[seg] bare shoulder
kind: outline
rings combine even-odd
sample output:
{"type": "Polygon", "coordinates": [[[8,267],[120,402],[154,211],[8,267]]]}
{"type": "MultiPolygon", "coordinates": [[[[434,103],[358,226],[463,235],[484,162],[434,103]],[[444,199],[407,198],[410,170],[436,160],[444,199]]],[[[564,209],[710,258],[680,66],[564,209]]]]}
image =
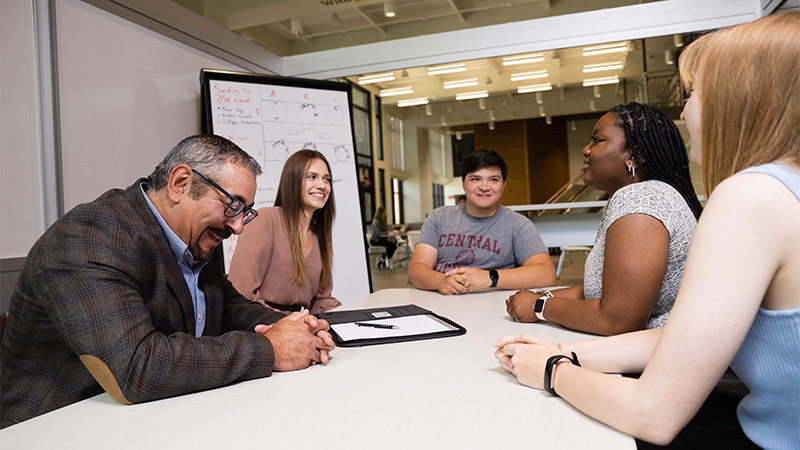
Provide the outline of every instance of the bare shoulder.
{"type": "Polygon", "coordinates": [[[755,222],[776,221],[771,223],[762,224],[768,227],[783,228],[787,227],[797,229],[800,225],[800,201],[781,181],[769,175],[758,173],[748,173],[730,177],[719,184],[712,193],[708,201],[701,217],[723,217],[729,220],[741,220],[749,222],[755,222]]]}
{"type": "Polygon", "coordinates": [[[779,180],[771,175],[760,173],[746,173],[730,177],[721,182],[713,192],[709,201],[732,200],[742,202],[754,202],[757,204],[762,204],[767,200],[773,196],[777,196],[781,199],[794,199],[794,203],[800,203],[788,188],[779,180]]]}
{"type": "Polygon", "coordinates": [[[701,222],[706,221],[716,233],[725,235],[743,251],[748,253],[753,261],[759,261],[759,266],[771,267],[771,282],[762,305],[768,309],[784,309],[800,307],[800,298],[796,294],[800,289],[800,280],[796,275],[800,270],[800,200],[779,180],[769,175],[757,173],[747,173],[727,179],[714,190],[701,217],[701,222]]]}

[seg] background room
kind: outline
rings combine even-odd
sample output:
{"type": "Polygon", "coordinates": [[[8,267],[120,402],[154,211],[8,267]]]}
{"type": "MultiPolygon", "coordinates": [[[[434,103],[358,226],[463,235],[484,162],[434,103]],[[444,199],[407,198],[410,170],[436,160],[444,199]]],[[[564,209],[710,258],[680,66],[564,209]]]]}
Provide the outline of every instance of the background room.
{"type": "MultiPolygon", "coordinates": [[[[513,167],[502,204],[520,206],[544,203],[566,185],[564,199],[576,197],[581,187],[568,187],[579,171],[580,155],[597,117],[614,104],[637,100],[663,107],[676,119],[682,97],[676,92],[674,58],[684,38],[692,33],[748,21],[777,9],[798,9],[798,1],[772,2],[764,0],[583,1],[492,1],[454,2],[445,0],[329,2],[307,0],[260,5],[243,2],[187,0],[155,3],[141,0],[10,0],[2,2],[2,103],[0,225],[0,309],[4,312],[27,252],[46,228],[65,212],[113,187],[122,188],[149,171],[180,138],[200,131],[199,69],[205,68],[350,82],[361,200],[363,210],[364,232],[377,206],[385,205],[390,224],[419,225],[435,205],[453,203],[461,191],[457,160],[471,148],[496,148],[513,167]],[[583,56],[584,50],[613,44],[627,48],[619,53],[583,56]],[[428,75],[429,70],[463,64],[464,71],[428,75]],[[617,82],[584,87],[586,79],[616,77],[617,82]],[[362,78],[390,72],[395,79],[365,83],[362,78]],[[380,92],[408,86],[415,92],[387,97],[380,92]],[[429,103],[399,107],[399,101],[425,98],[429,103]],[[484,91],[486,96],[456,101],[457,95],[484,91]],[[550,90],[520,92],[523,87],[550,84],[550,90]],[[618,68],[583,67],[619,61],[618,68]],[[530,57],[537,60],[514,65],[505,63],[530,57]],[[26,204],[25,220],[13,213],[26,204]],[[454,81],[470,84],[451,88],[454,81]]],[[[573,210],[565,216],[596,213],[596,207],[573,210]]]]}

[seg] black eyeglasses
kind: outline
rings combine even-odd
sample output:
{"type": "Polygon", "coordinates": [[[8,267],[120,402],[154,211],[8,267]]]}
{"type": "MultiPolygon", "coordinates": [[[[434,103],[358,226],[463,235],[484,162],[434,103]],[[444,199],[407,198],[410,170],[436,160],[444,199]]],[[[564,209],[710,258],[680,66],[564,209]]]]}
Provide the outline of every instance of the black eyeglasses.
{"type": "Polygon", "coordinates": [[[248,207],[240,200],[234,197],[205,175],[194,169],[191,170],[197,174],[230,199],[230,202],[227,206],[224,212],[224,216],[231,218],[238,216],[239,214],[243,213],[243,224],[246,224],[253,220],[258,214],[256,210],[248,207]]]}

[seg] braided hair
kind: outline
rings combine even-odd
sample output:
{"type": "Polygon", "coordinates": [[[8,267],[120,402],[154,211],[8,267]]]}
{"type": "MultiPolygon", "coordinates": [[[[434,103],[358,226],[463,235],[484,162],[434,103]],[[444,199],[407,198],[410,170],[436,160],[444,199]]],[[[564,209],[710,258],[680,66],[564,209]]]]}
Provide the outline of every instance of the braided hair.
{"type": "Polygon", "coordinates": [[[617,124],[623,129],[634,160],[639,167],[651,178],[667,183],[680,193],[695,216],[699,219],[702,209],[691,181],[688,157],[684,141],[675,123],[662,110],[641,104],[632,102],[625,105],[617,105],[609,111],[615,113],[620,120],[617,124]]]}

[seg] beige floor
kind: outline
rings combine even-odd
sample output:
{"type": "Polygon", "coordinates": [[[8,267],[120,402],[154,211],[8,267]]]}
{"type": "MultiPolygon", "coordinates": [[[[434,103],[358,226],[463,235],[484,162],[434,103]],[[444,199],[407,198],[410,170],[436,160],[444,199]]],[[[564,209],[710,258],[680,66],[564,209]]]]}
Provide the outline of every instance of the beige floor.
{"type": "MultiPolygon", "coordinates": [[[[408,284],[407,273],[407,261],[395,265],[394,269],[382,269],[378,270],[376,266],[375,255],[370,258],[370,268],[372,279],[373,292],[383,289],[390,288],[399,288],[412,287],[408,284]]],[[[558,284],[561,286],[570,286],[582,283],[584,264],[586,256],[583,252],[572,252],[567,256],[563,266],[561,276],[558,284]]],[[[558,264],[559,255],[552,256],[554,266],[558,264]]]]}

